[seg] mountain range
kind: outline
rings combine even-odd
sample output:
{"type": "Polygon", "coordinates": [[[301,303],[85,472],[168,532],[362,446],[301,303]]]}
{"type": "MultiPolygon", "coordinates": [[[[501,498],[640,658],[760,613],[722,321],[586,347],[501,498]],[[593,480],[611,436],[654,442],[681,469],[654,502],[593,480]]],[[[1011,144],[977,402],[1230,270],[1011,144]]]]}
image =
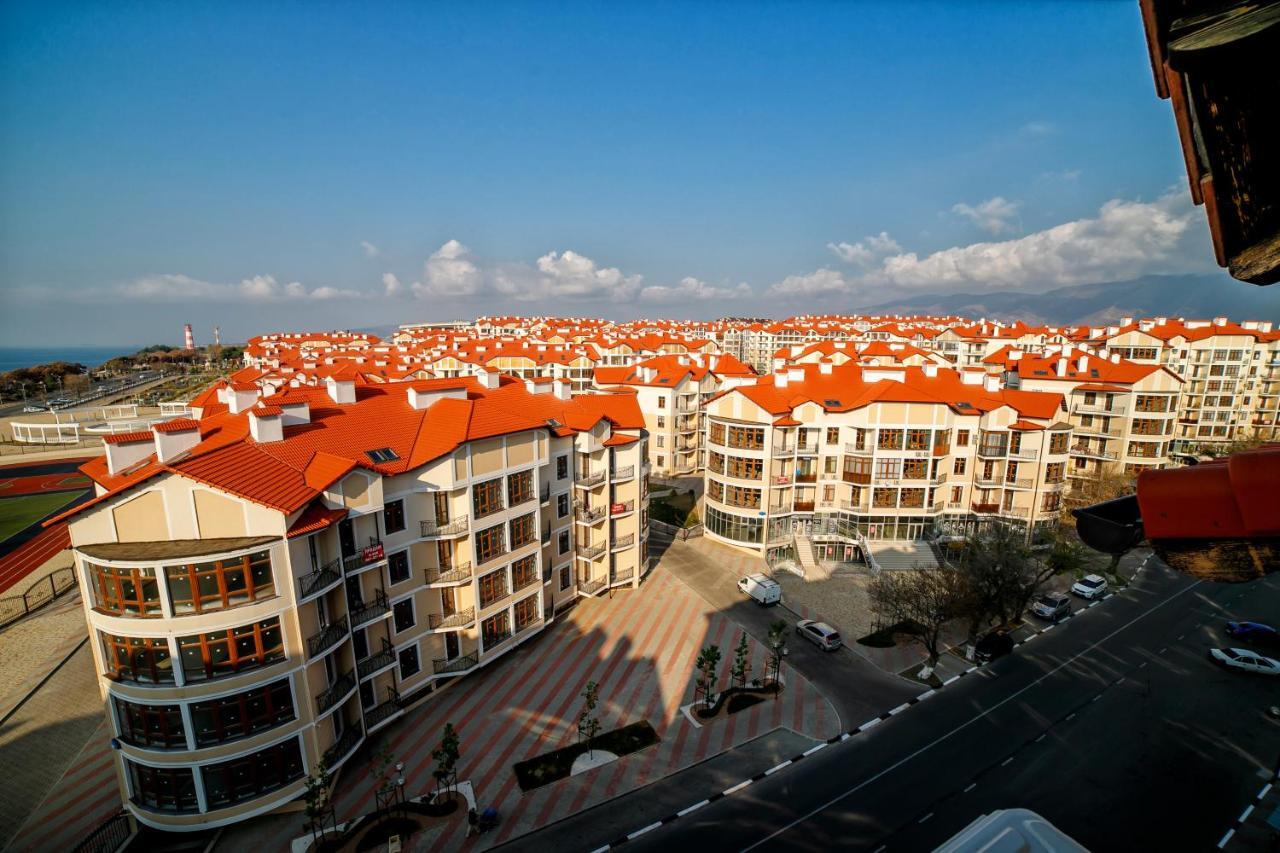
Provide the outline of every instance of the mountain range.
{"type": "Polygon", "coordinates": [[[995,291],[984,293],[917,294],[858,310],[874,314],[919,314],[952,315],[1054,325],[1102,325],[1118,323],[1120,319],[1159,316],[1207,319],[1223,315],[1233,320],[1280,320],[1280,286],[1262,287],[1237,281],[1222,273],[1169,276],[1149,276],[1123,281],[1060,287],[1041,293],[1017,291],[995,291]]]}

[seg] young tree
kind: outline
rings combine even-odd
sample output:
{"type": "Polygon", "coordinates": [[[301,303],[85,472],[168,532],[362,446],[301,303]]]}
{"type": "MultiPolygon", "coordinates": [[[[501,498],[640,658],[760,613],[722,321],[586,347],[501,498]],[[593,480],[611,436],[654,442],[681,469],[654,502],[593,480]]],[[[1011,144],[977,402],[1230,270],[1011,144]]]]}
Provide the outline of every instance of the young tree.
{"type": "Polygon", "coordinates": [[[460,756],[460,739],[451,723],[446,723],[439,746],[432,751],[432,757],[435,763],[435,767],[432,774],[436,784],[436,795],[439,796],[440,792],[452,793],[456,785],[456,766],[460,756]]]}
{"type": "Polygon", "coordinates": [[[394,760],[388,748],[384,746],[370,758],[369,772],[376,784],[375,795],[379,810],[385,809],[389,810],[396,800],[398,787],[395,775],[392,771],[394,760]]]}
{"type": "Polygon", "coordinates": [[[768,665],[768,674],[774,687],[775,695],[778,691],[780,671],[785,644],[787,624],[784,620],[778,619],[770,624],[768,639],[769,654],[768,665]]]}
{"type": "Polygon", "coordinates": [[[594,739],[599,733],[601,725],[594,713],[598,703],[598,684],[589,679],[581,695],[584,701],[584,706],[578,717],[577,726],[580,741],[585,739],[588,747],[588,754],[592,754],[592,744],[594,739]]]}
{"type": "Polygon", "coordinates": [[[747,636],[744,632],[735,650],[733,664],[731,670],[731,677],[734,683],[740,688],[745,688],[751,671],[749,643],[747,636]]]}
{"type": "Polygon", "coordinates": [[[940,642],[941,633],[946,623],[960,614],[967,594],[964,575],[959,570],[942,568],[918,568],[911,570],[882,571],[873,578],[868,588],[871,608],[889,622],[909,622],[916,625],[919,632],[916,637],[928,653],[930,670],[934,667],[941,653],[940,642]]]}
{"type": "Polygon", "coordinates": [[[699,675],[695,684],[695,695],[701,697],[704,708],[709,708],[716,684],[716,676],[721,657],[721,652],[717,645],[712,644],[702,649],[695,663],[699,675]]]}
{"type": "Polygon", "coordinates": [[[311,830],[314,842],[318,843],[325,840],[327,831],[326,822],[336,825],[333,816],[333,808],[330,796],[330,774],[325,762],[321,760],[314,775],[308,776],[305,781],[304,802],[308,823],[307,827],[311,830]]]}

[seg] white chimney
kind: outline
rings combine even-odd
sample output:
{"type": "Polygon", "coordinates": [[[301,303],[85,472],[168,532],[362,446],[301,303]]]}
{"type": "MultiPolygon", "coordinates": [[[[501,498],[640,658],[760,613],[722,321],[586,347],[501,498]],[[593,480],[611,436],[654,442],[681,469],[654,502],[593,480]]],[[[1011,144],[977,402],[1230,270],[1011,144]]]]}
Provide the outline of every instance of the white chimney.
{"type": "Polygon", "coordinates": [[[468,398],[465,387],[441,388],[434,388],[426,390],[420,390],[411,386],[407,393],[407,399],[411,408],[418,411],[425,410],[440,399],[451,398],[464,400],[468,398]]]}
{"type": "Polygon", "coordinates": [[[238,414],[252,407],[258,400],[261,392],[257,386],[247,383],[234,385],[228,388],[225,395],[225,401],[232,414],[238,414]]]}
{"type": "Polygon", "coordinates": [[[1077,360],[1077,372],[1083,372],[1087,370],[1088,364],[1088,357],[1082,354],[1077,360]]]}
{"type": "Polygon", "coordinates": [[[1007,357],[1009,361],[1020,361],[1024,354],[1022,350],[1015,349],[1011,349],[1008,353],[1007,357]]]}
{"type": "Polygon", "coordinates": [[[823,375],[831,375],[833,366],[832,363],[828,361],[823,361],[818,364],[819,373],[823,375]]]}
{"type": "Polygon", "coordinates": [[[557,379],[552,383],[552,392],[557,399],[566,401],[572,399],[571,382],[561,379],[557,379]]]}
{"type": "Polygon", "coordinates": [[[103,440],[105,446],[109,473],[115,475],[131,467],[149,456],[156,446],[151,431],[121,433],[105,436],[103,440]]]}
{"type": "Polygon", "coordinates": [[[282,414],[282,426],[310,423],[309,403],[305,399],[280,403],[282,414]]]}
{"type": "Polygon", "coordinates": [[[190,419],[178,419],[152,425],[156,457],[162,463],[167,463],[187,452],[197,445],[201,440],[198,422],[190,419]]]}
{"type": "Polygon", "coordinates": [[[1000,376],[991,374],[984,377],[984,390],[990,393],[994,393],[1001,390],[1001,385],[1000,376]]]}
{"type": "Polygon", "coordinates": [[[1055,371],[1057,376],[1062,377],[1066,375],[1068,359],[1064,357],[1060,357],[1057,361],[1055,371]]]}
{"type": "Polygon", "coordinates": [[[790,381],[795,382],[802,382],[804,378],[804,372],[803,368],[793,367],[788,369],[788,373],[790,381]]]}
{"type": "Polygon", "coordinates": [[[1213,320],[1213,325],[1220,327],[1224,326],[1228,323],[1228,318],[1224,317],[1215,317],[1213,320]]]}
{"type": "Polygon", "coordinates": [[[480,385],[487,390],[496,390],[499,386],[500,373],[497,371],[481,371],[476,377],[480,385]]]}
{"type": "Polygon", "coordinates": [[[544,382],[537,382],[532,379],[526,379],[524,384],[527,392],[531,394],[544,394],[552,392],[552,383],[544,382]]]}
{"type": "Polygon", "coordinates": [[[927,362],[922,366],[924,376],[928,378],[936,378],[938,374],[938,367],[937,363],[927,362]]]}
{"type": "Polygon", "coordinates": [[[272,406],[261,406],[250,410],[249,415],[250,434],[256,443],[269,443],[283,440],[282,408],[272,406]]]}
{"type": "Polygon", "coordinates": [[[788,387],[789,381],[789,373],[786,371],[781,371],[775,374],[775,386],[779,388],[784,388],[788,387]]]}
{"type": "Polygon", "coordinates": [[[1113,353],[1110,359],[1112,363],[1118,364],[1121,359],[1120,353],[1113,353]]]}
{"type": "Polygon", "coordinates": [[[332,377],[326,378],[326,389],[329,396],[335,403],[342,405],[355,403],[354,380],[339,380],[332,377]]]}
{"type": "Polygon", "coordinates": [[[969,370],[965,370],[960,373],[962,384],[967,385],[983,385],[985,373],[969,370]]]}

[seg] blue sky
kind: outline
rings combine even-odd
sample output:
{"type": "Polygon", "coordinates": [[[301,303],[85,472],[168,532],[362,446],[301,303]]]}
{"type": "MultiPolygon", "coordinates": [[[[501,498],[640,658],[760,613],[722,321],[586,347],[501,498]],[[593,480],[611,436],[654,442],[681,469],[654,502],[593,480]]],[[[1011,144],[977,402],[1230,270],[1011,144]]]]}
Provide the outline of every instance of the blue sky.
{"type": "Polygon", "coordinates": [[[1201,212],[1191,210],[1170,110],[1154,94],[1136,2],[885,3],[636,5],[608,4],[6,4],[0,11],[0,335],[6,344],[139,342],[175,338],[181,321],[222,326],[228,339],[277,328],[363,326],[497,312],[692,317],[846,309],[886,301],[906,291],[1030,289],[1206,268],[1208,251],[1201,212]]]}

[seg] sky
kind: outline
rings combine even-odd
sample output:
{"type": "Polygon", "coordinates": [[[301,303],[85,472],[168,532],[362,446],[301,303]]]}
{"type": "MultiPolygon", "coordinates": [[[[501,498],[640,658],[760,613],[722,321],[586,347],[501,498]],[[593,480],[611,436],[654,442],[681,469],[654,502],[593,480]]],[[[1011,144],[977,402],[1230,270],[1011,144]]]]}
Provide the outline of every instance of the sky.
{"type": "Polygon", "coordinates": [[[501,313],[692,318],[847,311],[918,293],[1026,290],[1213,269],[1203,211],[1191,206],[1171,111],[1155,94],[1136,2],[892,2],[880,3],[516,4],[492,3],[7,3],[0,7],[0,345],[176,343],[187,321],[206,342],[217,324],[226,343],[273,330],[354,328],[501,313]]]}

